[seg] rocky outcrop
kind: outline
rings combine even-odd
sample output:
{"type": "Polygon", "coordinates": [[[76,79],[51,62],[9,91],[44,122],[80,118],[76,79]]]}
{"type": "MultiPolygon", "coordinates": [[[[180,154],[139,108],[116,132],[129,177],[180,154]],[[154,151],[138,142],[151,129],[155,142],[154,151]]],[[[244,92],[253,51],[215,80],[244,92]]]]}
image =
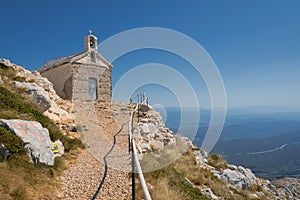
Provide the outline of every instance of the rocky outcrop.
{"type": "MultiPolygon", "coordinates": [[[[300,179],[296,178],[287,177],[287,178],[277,180],[273,180],[272,183],[275,187],[280,188],[279,192],[277,192],[282,194],[281,195],[281,196],[283,195],[287,195],[285,196],[289,199],[300,199],[300,179]]],[[[279,194],[278,196],[280,196],[279,194]]]]}
{"type": "Polygon", "coordinates": [[[61,128],[62,132],[70,136],[75,137],[80,137],[76,132],[74,121],[73,106],[71,101],[64,100],[59,97],[56,93],[51,82],[46,78],[41,76],[39,72],[35,71],[31,72],[27,70],[22,67],[15,64],[6,59],[0,59],[0,64],[9,68],[15,71],[17,77],[19,77],[24,81],[11,83],[17,87],[21,87],[26,89],[29,94],[33,97],[34,101],[41,105],[44,112],[43,114],[50,118],[53,121],[61,128]]]}
{"type": "Polygon", "coordinates": [[[3,81],[1,75],[0,78],[0,87],[3,83],[3,81]]]}
{"type": "MultiPolygon", "coordinates": [[[[300,195],[299,191],[300,187],[300,180],[295,178],[289,178],[273,181],[272,183],[268,180],[263,179],[256,177],[250,169],[241,166],[229,165],[224,169],[218,169],[208,164],[207,159],[207,153],[202,150],[194,150],[195,160],[197,164],[200,168],[209,169],[215,177],[227,184],[229,188],[233,188],[240,191],[244,190],[251,191],[248,195],[250,199],[258,199],[263,198],[267,196],[269,200],[270,199],[282,200],[285,199],[299,199],[300,195]]],[[[216,199],[216,196],[215,196],[211,190],[206,190],[204,186],[201,190],[202,192],[212,199],[216,199]]],[[[221,199],[220,197],[217,199],[221,199]]]]}
{"type": "Polygon", "coordinates": [[[256,185],[257,184],[255,175],[254,175],[250,169],[243,168],[242,166],[238,166],[231,165],[229,169],[225,169],[220,171],[214,171],[214,175],[218,177],[219,179],[227,182],[233,187],[240,190],[245,189],[250,189],[252,185],[256,185]]]}
{"type": "Polygon", "coordinates": [[[40,87],[36,84],[35,83],[19,82],[15,81],[11,83],[12,86],[25,89],[25,93],[40,107],[43,112],[47,110],[51,107],[51,104],[49,96],[44,89],[45,88],[40,87]]]}
{"type": "Polygon", "coordinates": [[[138,123],[134,130],[134,132],[133,137],[136,139],[137,143],[137,148],[139,152],[139,153],[143,153],[148,152],[160,150],[164,148],[164,146],[176,143],[176,140],[174,135],[172,131],[165,127],[165,125],[159,113],[155,111],[150,107],[149,108],[148,112],[144,109],[139,110],[138,115],[138,123]]]}
{"type": "Polygon", "coordinates": [[[196,163],[198,167],[199,165],[199,167],[204,165],[208,163],[208,159],[207,161],[208,156],[207,152],[202,150],[198,150],[194,151],[196,163]]]}
{"type": "Polygon", "coordinates": [[[1,119],[0,122],[0,126],[5,128],[12,133],[16,135],[22,139],[24,143],[32,162],[37,163],[43,163],[47,165],[54,165],[54,154],[52,150],[52,143],[50,139],[48,130],[42,127],[40,123],[34,121],[16,120],[18,119],[9,120],[5,120],[1,119]]]}
{"type": "MultiPolygon", "coordinates": [[[[243,193],[243,192],[247,191],[247,198],[252,199],[265,199],[263,198],[272,199],[299,199],[299,182],[290,180],[280,185],[279,183],[273,184],[270,181],[262,179],[256,177],[250,169],[239,166],[226,164],[226,168],[217,168],[209,164],[208,159],[208,153],[194,146],[189,139],[181,136],[174,136],[173,132],[166,128],[159,113],[155,111],[150,107],[148,111],[144,110],[144,111],[139,110],[138,115],[140,119],[135,119],[136,125],[133,136],[136,140],[138,145],[137,146],[139,153],[145,153],[149,152],[155,156],[153,156],[150,163],[147,163],[147,166],[151,164],[155,165],[155,158],[160,157],[158,153],[153,154],[157,150],[163,152],[159,150],[165,149],[168,145],[176,143],[180,140],[184,142],[184,146],[188,146],[193,152],[195,156],[195,162],[199,168],[203,168],[205,170],[209,170],[214,177],[224,182],[224,186],[228,188],[230,192],[235,191],[243,193]]],[[[190,184],[199,189],[204,194],[211,199],[223,199],[212,192],[214,191],[205,185],[200,185],[195,184],[189,180],[184,179],[190,184]]]]}

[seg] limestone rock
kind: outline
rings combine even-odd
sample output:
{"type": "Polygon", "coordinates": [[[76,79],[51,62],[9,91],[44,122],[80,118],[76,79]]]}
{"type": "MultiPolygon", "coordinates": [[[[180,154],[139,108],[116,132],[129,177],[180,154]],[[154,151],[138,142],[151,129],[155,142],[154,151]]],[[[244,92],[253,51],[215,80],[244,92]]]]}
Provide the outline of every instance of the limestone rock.
{"type": "Polygon", "coordinates": [[[148,125],[150,132],[150,133],[157,134],[159,130],[158,126],[154,124],[150,124],[148,125]]]}
{"type": "Polygon", "coordinates": [[[153,150],[152,149],[149,143],[142,143],[141,146],[142,151],[141,149],[142,153],[148,152],[153,150]]]}
{"type": "Polygon", "coordinates": [[[220,179],[226,181],[234,187],[238,189],[249,189],[253,184],[257,184],[255,175],[254,175],[250,169],[246,169],[240,166],[235,170],[231,169],[227,169],[223,170],[220,174],[216,174],[217,177],[220,177],[220,179]]]}
{"type": "Polygon", "coordinates": [[[208,198],[214,200],[218,200],[222,198],[220,198],[213,193],[210,188],[206,187],[205,186],[202,190],[201,188],[201,192],[205,194],[208,198]]]}
{"type": "Polygon", "coordinates": [[[12,133],[16,135],[22,139],[25,144],[25,148],[29,149],[28,150],[28,153],[34,163],[43,163],[47,165],[54,165],[54,154],[51,149],[52,147],[52,143],[50,139],[48,130],[45,128],[43,128],[41,124],[37,122],[33,121],[17,120],[18,119],[6,120],[2,120],[4,119],[0,120],[0,126],[4,127],[12,133]]]}
{"type": "Polygon", "coordinates": [[[196,150],[198,151],[194,151],[196,163],[199,167],[200,166],[204,165],[208,163],[207,156],[208,158],[207,152],[206,152],[202,150],[196,150]]]}
{"type": "Polygon", "coordinates": [[[290,200],[291,199],[300,199],[300,179],[298,178],[287,177],[282,179],[272,181],[273,187],[281,188],[279,196],[288,196],[290,200]]]}
{"type": "Polygon", "coordinates": [[[44,111],[45,111],[51,107],[50,99],[48,95],[43,88],[38,86],[37,84],[33,83],[19,82],[15,81],[10,84],[14,86],[14,87],[23,88],[25,89],[27,94],[29,94],[33,101],[38,104],[40,108],[44,111]]]}
{"type": "Polygon", "coordinates": [[[64,147],[63,143],[59,140],[57,140],[53,142],[52,145],[52,150],[54,153],[54,157],[58,157],[63,155],[64,153],[65,148],[64,147]]]}
{"type": "Polygon", "coordinates": [[[5,146],[1,143],[0,144],[0,161],[5,160],[10,156],[10,152],[6,149],[5,150],[5,146]]]}
{"type": "Polygon", "coordinates": [[[4,84],[3,83],[2,77],[0,75],[0,85],[4,84]]]}
{"type": "Polygon", "coordinates": [[[140,131],[141,135],[145,135],[149,133],[150,133],[150,129],[148,124],[144,123],[139,126],[140,127],[140,131]]]}
{"type": "Polygon", "coordinates": [[[245,168],[241,166],[238,166],[238,171],[242,173],[246,178],[250,184],[257,184],[256,177],[253,173],[249,168],[245,168]]]}
{"type": "Polygon", "coordinates": [[[160,141],[155,140],[151,140],[150,143],[150,147],[151,145],[152,150],[156,151],[157,150],[163,149],[164,147],[164,143],[160,141]]]}
{"type": "Polygon", "coordinates": [[[45,115],[51,119],[55,122],[57,123],[61,123],[68,124],[73,123],[74,119],[74,115],[73,114],[66,111],[67,110],[62,109],[55,103],[51,103],[51,107],[46,111],[44,112],[44,116],[45,115]]]}
{"type": "MultiPolygon", "coordinates": [[[[9,60],[5,59],[0,59],[0,63],[6,66],[15,71],[17,76],[22,77],[25,81],[27,83],[33,83],[37,85],[39,87],[43,89],[42,91],[46,93],[50,100],[50,109],[48,104],[44,109],[45,113],[44,114],[50,118],[50,119],[59,124],[64,124],[73,123],[74,121],[74,116],[72,108],[72,102],[70,101],[64,100],[59,97],[56,93],[53,87],[53,84],[46,78],[41,76],[41,74],[37,71],[30,72],[22,67],[12,63],[9,60]],[[49,109],[45,110],[47,107],[49,109]]],[[[46,99],[48,100],[47,96],[46,99]]]]}

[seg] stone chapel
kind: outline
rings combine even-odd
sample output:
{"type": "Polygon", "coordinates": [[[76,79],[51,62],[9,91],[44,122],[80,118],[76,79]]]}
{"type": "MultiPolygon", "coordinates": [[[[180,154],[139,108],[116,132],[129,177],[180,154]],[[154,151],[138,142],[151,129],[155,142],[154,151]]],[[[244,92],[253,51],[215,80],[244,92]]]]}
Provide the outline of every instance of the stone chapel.
{"type": "Polygon", "coordinates": [[[112,94],[111,72],[113,65],[106,60],[98,51],[97,36],[90,34],[84,37],[84,50],[83,52],[55,59],[48,62],[38,69],[41,75],[47,78],[53,85],[56,92],[61,98],[68,100],[89,100],[93,101],[96,100],[105,103],[110,103],[112,94]]]}

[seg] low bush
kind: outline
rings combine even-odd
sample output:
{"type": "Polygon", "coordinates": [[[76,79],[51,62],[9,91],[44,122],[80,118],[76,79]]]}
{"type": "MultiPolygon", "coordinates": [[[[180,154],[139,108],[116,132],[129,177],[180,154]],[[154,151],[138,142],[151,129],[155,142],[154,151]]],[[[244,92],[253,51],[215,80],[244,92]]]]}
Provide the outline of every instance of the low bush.
{"type": "Polygon", "coordinates": [[[62,134],[57,126],[37,108],[37,106],[25,98],[18,94],[11,91],[4,87],[0,87],[0,118],[4,118],[9,116],[10,119],[14,118],[26,120],[32,120],[41,123],[43,127],[49,130],[50,137],[52,141],[59,139],[64,143],[66,151],[79,147],[83,148],[82,142],[78,139],[73,139],[69,138],[62,134]]]}
{"type": "Polygon", "coordinates": [[[5,148],[5,149],[9,150],[10,153],[13,154],[17,153],[22,154],[27,153],[27,149],[24,148],[24,144],[22,140],[18,137],[12,134],[5,129],[6,128],[0,127],[0,143],[4,144],[5,148]]]}
{"type": "Polygon", "coordinates": [[[222,159],[220,155],[216,154],[208,154],[208,164],[216,168],[217,169],[224,169],[228,168],[228,166],[225,160],[222,159]]]}

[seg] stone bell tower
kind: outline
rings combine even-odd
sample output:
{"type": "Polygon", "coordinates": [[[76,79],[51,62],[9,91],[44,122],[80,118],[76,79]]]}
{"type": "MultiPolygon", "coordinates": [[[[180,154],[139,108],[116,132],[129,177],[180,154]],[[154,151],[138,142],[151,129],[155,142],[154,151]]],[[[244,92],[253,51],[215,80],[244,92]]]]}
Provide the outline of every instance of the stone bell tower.
{"type": "Polygon", "coordinates": [[[85,51],[87,51],[91,50],[98,51],[98,47],[97,38],[96,36],[92,35],[92,31],[91,30],[89,31],[90,33],[89,35],[84,37],[84,43],[85,51]]]}

